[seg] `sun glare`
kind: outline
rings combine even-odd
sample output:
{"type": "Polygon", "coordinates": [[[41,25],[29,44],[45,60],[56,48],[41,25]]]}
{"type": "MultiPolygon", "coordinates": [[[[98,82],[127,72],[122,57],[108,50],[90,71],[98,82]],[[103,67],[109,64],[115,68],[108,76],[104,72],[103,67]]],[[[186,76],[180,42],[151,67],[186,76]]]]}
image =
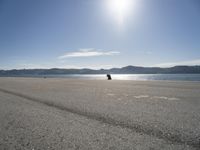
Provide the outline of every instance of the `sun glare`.
{"type": "Polygon", "coordinates": [[[123,24],[125,20],[130,13],[133,8],[133,2],[136,0],[107,0],[107,2],[108,8],[113,18],[117,20],[119,24],[123,24]]]}

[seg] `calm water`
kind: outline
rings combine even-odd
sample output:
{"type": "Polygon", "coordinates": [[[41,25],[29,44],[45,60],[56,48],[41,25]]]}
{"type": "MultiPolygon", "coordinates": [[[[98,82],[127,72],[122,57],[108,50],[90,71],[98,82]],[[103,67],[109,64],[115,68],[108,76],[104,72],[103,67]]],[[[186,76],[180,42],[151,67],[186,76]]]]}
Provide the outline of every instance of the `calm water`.
{"type": "MultiPolygon", "coordinates": [[[[200,74],[114,74],[112,75],[111,75],[113,80],[171,80],[188,81],[200,81],[200,74]]],[[[101,80],[105,80],[107,79],[106,75],[81,75],[78,74],[74,75],[48,75],[44,77],[57,78],[55,77],[64,78],[83,79],[101,80]]],[[[38,77],[42,77],[40,76],[35,76],[38,77]]]]}

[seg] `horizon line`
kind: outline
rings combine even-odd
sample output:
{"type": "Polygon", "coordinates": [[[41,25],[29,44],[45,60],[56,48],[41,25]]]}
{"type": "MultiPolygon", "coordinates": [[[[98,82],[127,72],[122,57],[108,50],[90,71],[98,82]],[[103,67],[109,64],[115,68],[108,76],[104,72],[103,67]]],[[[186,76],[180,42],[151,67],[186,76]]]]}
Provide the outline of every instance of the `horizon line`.
{"type": "Polygon", "coordinates": [[[14,69],[16,68],[10,69],[0,69],[0,71],[5,71],[20,70],[43,70],[58,69],[69,69],[80,70],[84,69],[97,70],[104,70],[117,69],[121,69],[127,67],[134,67],[149,68],[164,68],[162,69],[166,68],[165,69],[169,68],[178,67],[196,67],[200,66],[200,65],[178,65],[167,67],[150,66],[141,66],[135,65],[137,66],[133,65],[126,65],[128,66],[120,67],[115,67],[104,69],[106,68],[101,68],[97,69],[93,68],[89,68],[85,67],[81,68],[63,68],[59,67],[45,68],[22,68],[14,69]]]}

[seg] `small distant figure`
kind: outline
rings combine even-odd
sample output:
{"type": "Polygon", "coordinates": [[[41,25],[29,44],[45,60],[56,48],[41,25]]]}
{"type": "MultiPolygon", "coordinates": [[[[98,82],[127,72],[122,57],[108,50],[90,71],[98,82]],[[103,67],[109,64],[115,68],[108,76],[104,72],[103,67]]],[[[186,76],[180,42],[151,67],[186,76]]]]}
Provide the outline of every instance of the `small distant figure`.
{"type": "Polygon", "coordinates": [[[107,75],[108,80],[112,80],[111,76],[112,75],[108,74],[107,75]]]}

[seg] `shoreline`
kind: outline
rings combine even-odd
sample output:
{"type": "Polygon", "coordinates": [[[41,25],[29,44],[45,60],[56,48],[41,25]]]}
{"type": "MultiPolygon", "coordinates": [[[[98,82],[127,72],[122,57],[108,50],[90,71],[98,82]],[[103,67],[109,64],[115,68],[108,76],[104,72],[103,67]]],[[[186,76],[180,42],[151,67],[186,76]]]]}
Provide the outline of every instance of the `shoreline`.
{"type": "Polygon", "coordinates": [[[184,82],[188,83],[186,82],[196,83],[200,83],[200,81],[198,80],[190,81],[192,80],[161,80],[155,79],[157,80],[152,79],[151,81],[151,79],[145,80],[138,80],[140,79],[136,80],[120,79],[113,79],[109,81],[108,81],[106,77],[104,78],[106,79],[96,79],[80,78],[60,77],[46,77],[48,76],[40,77],[35,77],[29,76],[31,77],[17,76],[19,77],[13,76],[15,77],[8,76],[4,77],[6,76],[0,76],[0,79],[3,78],[1,79],[6,78],[16,78],[17,80],[17,78],[21,79],[19,78],[24,79],[55,79],[70,80],[79,81],[77,80],[83,81],[81,80],[86,81],[106,81],[111,82],[115,81],[126,82],[184,82]]]}

